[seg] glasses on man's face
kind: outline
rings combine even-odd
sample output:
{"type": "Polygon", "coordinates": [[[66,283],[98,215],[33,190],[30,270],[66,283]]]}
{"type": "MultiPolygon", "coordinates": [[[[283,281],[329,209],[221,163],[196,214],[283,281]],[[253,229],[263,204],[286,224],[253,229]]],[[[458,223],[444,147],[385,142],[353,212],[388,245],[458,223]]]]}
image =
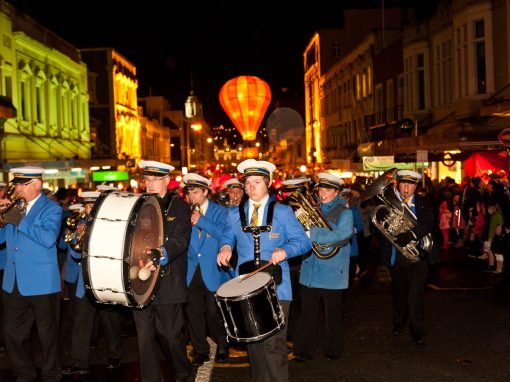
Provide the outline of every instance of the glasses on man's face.
{"type": "Polygon", "coordinates": [[[143,179],[144,183],[150,184],[153,183],[158,183],[162,181],[166,178],[166,176],[164,177],[144,177],[143,179]]]}

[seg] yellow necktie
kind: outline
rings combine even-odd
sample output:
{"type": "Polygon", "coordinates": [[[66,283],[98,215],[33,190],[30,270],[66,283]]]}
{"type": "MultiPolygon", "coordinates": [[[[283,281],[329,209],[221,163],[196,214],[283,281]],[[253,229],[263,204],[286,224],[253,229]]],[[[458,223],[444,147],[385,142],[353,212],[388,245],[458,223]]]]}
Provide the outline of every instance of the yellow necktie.
{"type": "Polygon", "coordinates": [[[252,214],[250,222],[250,226],[258,226],[258,210],[261,206],[261,204],[254,204],[254,208],[252,214]]]}

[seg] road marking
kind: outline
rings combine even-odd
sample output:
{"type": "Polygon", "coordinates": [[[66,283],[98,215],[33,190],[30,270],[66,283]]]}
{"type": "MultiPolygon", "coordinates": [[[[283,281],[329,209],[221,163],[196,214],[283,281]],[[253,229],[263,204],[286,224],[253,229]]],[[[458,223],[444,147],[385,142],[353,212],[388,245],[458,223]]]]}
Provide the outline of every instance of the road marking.
{"type": "Polygon", "coordinates": [[[480,290],[489,290],[494,288],[492,287],[444,287],[440,287],[434,284],[427,284],[427,288],[428,287],[434,290],[441,291],[459,290],[460,291],[480,290]]]}

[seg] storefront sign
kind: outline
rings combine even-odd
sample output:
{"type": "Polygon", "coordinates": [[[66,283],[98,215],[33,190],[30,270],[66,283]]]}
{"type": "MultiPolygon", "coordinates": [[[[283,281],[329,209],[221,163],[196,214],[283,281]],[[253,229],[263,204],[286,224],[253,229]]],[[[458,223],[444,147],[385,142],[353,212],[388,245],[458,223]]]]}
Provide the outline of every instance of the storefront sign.
{"type": "Polygon", "coordinates": [[[391,168],[406,169],[413,169],[415,163],[398,163],[395,161],[393,156],[367,156],[362,158],[363,162],[363,171],[385,171],[391,168]]]}
{"type": "Polygon", "coordinates": [[[92,179],[94,182],[113,181],[122,181],[127,180],[129,179],[127,171],[94,171],[92,174],[92,179]]]}

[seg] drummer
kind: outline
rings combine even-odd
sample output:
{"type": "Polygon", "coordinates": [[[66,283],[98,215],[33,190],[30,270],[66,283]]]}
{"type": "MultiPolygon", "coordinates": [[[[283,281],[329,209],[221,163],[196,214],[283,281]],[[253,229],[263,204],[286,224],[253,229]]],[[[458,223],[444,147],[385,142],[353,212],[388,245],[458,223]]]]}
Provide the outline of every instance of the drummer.
{"type": "MultiPolygon", "coordinates": [[[[274,269],[270,270],[280,282],[277,286],[277,294],[287,322],[292,296],[289,269],[287,259],[293,257],[302,255],[311,250],[311,242],[290,207],[276,202],[275,197],[269,194],[269,188],[271,184],[271,177],[276,168],[271,162],[248,159],[239,164],[237,168],[242,175],[248,199],[238,208],[229,209],[223,236],[220,241],[221,249],[217,258],[218,265],[229,266],[233,248],[237,248],[239,259],[239,264],[235,270],[237,274],[250,272],[253,268],[257,269],[256,260],[260,260],[260,264],[270,262],[274,269]],[[258,238],[257,231],[261,231],[258,238]],[[280,271],[282,276],[277,277],[280,271]]],[[[250,363],[250,373],[253,381],[288,381],[288,354],[286,341],[287,327],[283,326],[279,331],[260,341],[248,343],[247,347],[250,363]]]]}
{"type": "Polygon", "coordinates": [[[89,375],[90,344],[92,336],[95,316],[99,312],[103,326],[108,352],[108,362],[107,369],[114,369],[120,367],[121,349],[121,318],[119,310],[115,307],[103,306],[93,301],[86,296],[83,275],[81,248],[81,243],[85,234],[86,220],[90,214],[94,204],[100,195],[98,191],[84,191],[78,195],[82,202],[83,206],[73,206],[78,209],[83,208],[85,214],[76,225],[74,237],[68,244],[68,254],[64,276],[65,281],[75,281],[77,276],[76,295],[74,307],[73,325],[71,347],[72,364],[62,370],[62,375],[76,376],[89,375]],[[71,278],[73,268],[78,270],[75,278],[71,278]]]}
{"type": "MultiPolygon", "coordinates": [[[[189,205],[174,191],[169,190],[170,174],[175,168],[163,162],[140,160],[139,165],[143,170],[143,182],[147,193],[155,194],[160,200],[163,207],[164,229],[164,238],[163,247],[156,250],[161,252],[164,256],[160,263],[163,267],[163,275],[158,281],[158,285],[154,300],[146,308],[139,310],[133,310],[133,314],[137,333],[140,358],[141,376],[143,381],[159,381],[163,379],[161,372],[159,346],[167,362],[172,365],[177,380],[185,380],[190,377],[192,369],[187,356],[185,330],[186,324],[184,305],[187,301],[187,289],[186,280],[188,243],[191,231],[191,213],[189,205]]],[[[150,260],[146,265],[151,270],[155,270],[154,264],[150,260]]]]}

